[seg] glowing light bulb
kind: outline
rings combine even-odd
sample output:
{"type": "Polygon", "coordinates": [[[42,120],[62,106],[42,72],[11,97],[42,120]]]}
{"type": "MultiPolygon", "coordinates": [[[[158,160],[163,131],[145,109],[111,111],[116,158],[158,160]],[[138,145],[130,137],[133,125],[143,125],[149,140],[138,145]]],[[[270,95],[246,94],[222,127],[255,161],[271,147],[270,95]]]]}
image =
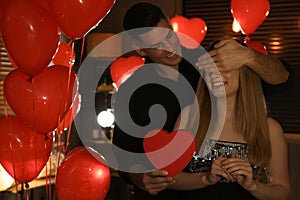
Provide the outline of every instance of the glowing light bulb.
{"type": "Polygon", "coordinates": [[[113,113],[109,110],[104,110],[106,111],[102,111],[98,114],[97,119],[97,121],[100,126],[104,128],[112,126],[114,122],[114,117],[113,113]]]}
{"type": "Polygon", "coordinates": [[[176,23],[173,23],[172,25],[174,32],[178,32],[178,23],[174,22],[176,23]]]}
{"type": "Polygon", "coordinates": [[[232,30],[237,33],[238,32],[242,29],[241,28],[239,23],[235,18],[232,24],[232,30]]]}

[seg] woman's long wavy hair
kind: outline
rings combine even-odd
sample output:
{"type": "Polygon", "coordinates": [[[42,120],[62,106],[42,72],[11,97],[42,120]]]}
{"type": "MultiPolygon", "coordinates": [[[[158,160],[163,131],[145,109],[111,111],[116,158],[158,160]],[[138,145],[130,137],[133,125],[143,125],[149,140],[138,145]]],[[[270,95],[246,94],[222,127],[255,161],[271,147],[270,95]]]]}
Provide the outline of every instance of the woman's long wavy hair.
{"type": "MultiPolygon", "coordinates": [[[[271,158],[271,146],[269,136],[269,132],[264,98],[260,79],[254,71],[247,67],[241,67],[239,74],[239,88],[237,92],[235,109],[236,121],[236,126],[239,132],[246,141],[249,149],[248,158],[251,163],[266,167],[268,166],[271,158]]],[[[197,94],[199,105],[201,119],[196,137],[198,150],[202,144],[208,129],[211,117],[211,101],[208,89],[203,78],[200,78],[197,90],[197,94]]]]}

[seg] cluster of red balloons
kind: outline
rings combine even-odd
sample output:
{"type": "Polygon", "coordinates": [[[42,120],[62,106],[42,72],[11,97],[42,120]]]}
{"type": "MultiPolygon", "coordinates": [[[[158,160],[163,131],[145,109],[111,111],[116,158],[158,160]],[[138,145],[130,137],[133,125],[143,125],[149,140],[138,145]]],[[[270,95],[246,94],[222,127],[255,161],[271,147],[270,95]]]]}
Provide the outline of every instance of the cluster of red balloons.
{"type": "Polygon", "coordinates": [[[116,0],[0,0],[0,35],[15,69],[7,75],[4,81],[4,95],[7,102],[17,116],[7,116],[0,118],[1,139],[0,144],[0,162],[8,173],[19,182],[26,183],[36,178],[48,160],[53,146],[53,136],[52,132],[56,129],[63,129],[69,127],[80,107],[80,97],[76,74],[72,69],[75,59],[73,47],[68,43],[60,43],[61,31],[72,41],[83,37],[103,19],[114,5],[116,0]]]}

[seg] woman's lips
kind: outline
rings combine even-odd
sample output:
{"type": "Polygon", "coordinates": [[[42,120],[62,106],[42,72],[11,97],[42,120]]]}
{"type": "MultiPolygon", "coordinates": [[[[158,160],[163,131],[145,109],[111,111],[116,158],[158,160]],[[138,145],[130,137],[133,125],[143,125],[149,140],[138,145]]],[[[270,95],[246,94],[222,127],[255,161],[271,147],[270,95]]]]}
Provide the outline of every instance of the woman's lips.
{"type": "Polygon", "coordinates": [[[174,52],[172,53],[168,55],[167,54],[167,58],[172,58],[170,59],[177,57],[177,54],[174,52]]]}
{"type": "Polygon", "coordinates": [[[225,81],[213,81],[212,84],[212,88],[215,89],[219,88],[224,87],[229,83],[225,81]]]}

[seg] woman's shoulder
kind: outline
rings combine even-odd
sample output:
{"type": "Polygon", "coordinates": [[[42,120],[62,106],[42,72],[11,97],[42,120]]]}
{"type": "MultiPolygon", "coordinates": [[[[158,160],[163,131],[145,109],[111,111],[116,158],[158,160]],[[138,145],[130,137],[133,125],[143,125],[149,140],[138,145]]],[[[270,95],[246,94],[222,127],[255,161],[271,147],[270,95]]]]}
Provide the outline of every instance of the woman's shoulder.
{"type": "Polygon", "coordinates": [[[271,117],[267,117],[267,121],[268,125],[270,131],[280,131],[278,132],[282,131],[281,132],[283,131],[280,123],[275,119],[271,117]]]}
{"type": "Polygon", "coordinates": [[[267,120],[269,131],[269,136],[272,143],[275,142],[277,143],[279,141],[285,141],[284,133],[282,128],[279,122],[275,119],[271,117],[268,117],[267,120]]]}

